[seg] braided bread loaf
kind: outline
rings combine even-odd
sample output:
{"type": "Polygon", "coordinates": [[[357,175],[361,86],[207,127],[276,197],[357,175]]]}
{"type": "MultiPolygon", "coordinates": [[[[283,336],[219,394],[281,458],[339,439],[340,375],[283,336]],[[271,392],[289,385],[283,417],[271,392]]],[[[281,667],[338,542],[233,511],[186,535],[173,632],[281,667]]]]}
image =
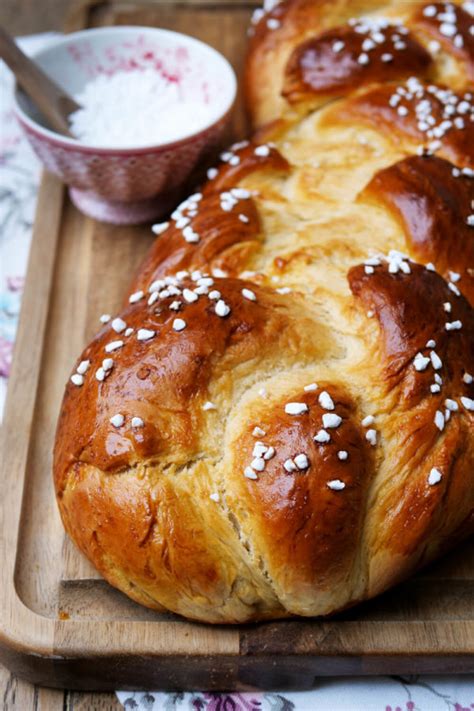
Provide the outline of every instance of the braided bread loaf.
{"type": "Polygon", "coordinates": [[[286,0],[268,12],[260,11],[250,44],[245,83],[257,137],[227,150],[200,193],[190,196],[156,232],[160,233],[119,316],[108,322],[84,352],[67,387],[57,431],[54,470],[58,501],[66,530],[108,581],[142,604],[215,623],[332,613],[383,591],[473,532],[474,526],[474,118],[473,104],[474,48],[472,4],[362,0],[286,0]]]}

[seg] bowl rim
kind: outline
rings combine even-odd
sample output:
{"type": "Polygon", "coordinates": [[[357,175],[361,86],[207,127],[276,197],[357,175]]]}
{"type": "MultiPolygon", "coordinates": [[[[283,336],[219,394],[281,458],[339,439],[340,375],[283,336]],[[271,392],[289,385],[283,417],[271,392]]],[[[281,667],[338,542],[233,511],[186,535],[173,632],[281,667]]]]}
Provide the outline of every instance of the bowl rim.
{"type": "Polygon", "coordinates": [[[27,114],[20,105],[19,100],[21,89],[15,79],[13,95],[14,103],[13,108],[17,119],[25,130],[57,146],[89,154],[93,153],[101,155],[133,155],[164,151],[189,142],[213,129],[217,125],[227,118],[235,103],[238,89],[237,78],[233,67],[223,54],[210,45],[196,38],[186,34],[162,28],[137,25],[125,25],[117,27],[112,26],[86,29],[67,34],[35,52],[30,55],[32,59],[36,59],[59,48],[69,44],[73,41],[100,34],[127,34],[132,31],[171,36],[182,41],[184,39],[187,44],[200,46],[210,52],[226,69],[232,84],[229,99],[221,112],[212,116],[204,126],[195,131],[175,140],[161,143],[154,143],[138,146],[104,147],[91,145],[60,134],[41,125],[27,114]]]}

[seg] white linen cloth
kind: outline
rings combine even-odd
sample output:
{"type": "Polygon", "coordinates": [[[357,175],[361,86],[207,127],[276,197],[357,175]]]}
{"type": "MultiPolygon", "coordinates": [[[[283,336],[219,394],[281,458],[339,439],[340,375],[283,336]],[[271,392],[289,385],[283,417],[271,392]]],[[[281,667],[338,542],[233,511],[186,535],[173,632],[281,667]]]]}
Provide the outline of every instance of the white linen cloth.
{"type": "MultiPolygon", "coordinates": [[[[117,697],[126,709],[141,711],[399,711],[474,711],[474,677],[378,677],[321,679],[313,690],[305,692],[210,693],[117,692],[117,697]]],[[[23,136],[12,113],[11,90],[13,84],[12,77],[4,64],[0,63],[0,416],[3,408],[20,306],[40,174],[39,163],[23,136]]],[[[20,43],[25,51],[30,52],[55,39],[53,32],[21,39],[20,43]]]]}

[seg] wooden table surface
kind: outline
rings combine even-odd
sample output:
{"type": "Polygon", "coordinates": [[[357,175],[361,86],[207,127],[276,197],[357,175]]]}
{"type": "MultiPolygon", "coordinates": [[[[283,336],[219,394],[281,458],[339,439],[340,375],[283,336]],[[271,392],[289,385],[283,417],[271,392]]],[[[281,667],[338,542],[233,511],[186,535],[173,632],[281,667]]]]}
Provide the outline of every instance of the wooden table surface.
{"type": "MultiPolygon", "coordinates": [[[[0,711],[117,711],[123,708],[112,693],[99,693],[95,694],[69,691],[61,691],[36,687],[13,676],[7,669],[0,665],[0,711]]],[[[74,0],[0,0],[0,24],[13,35],[25,35],[52,30],[61,31],[67,14],[74,0]]]]}

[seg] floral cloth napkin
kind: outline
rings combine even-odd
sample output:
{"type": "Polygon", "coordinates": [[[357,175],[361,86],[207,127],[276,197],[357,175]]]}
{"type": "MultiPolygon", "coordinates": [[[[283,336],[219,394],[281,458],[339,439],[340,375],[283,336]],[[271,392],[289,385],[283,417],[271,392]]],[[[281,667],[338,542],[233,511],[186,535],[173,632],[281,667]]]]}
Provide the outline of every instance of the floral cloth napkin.
{"type": "MultiPolygon", "coordinates": [[[[321,679],[312,691],[301,692],[214,693],[117,692],[117,697],[126,709],[141,711],[399,711],[474,711],[474,677],[418,677],[404,678],[393,677],[321,679]]],[[[0,416],[2,412],[10,369],[32,228],[40,171],[38,161],[23,137],[12,113],[11,91],[13,83],[12,75],[0,61],[0,416]]],[[[55,35],[51,33],[21,39],[20,43],[25,51],[30,52],[54,39],[55,35]]]]}
{"type": "Polygon", "coordinates": [[[117,692],[117,696],[125,708],[140,711],[472,711],[474,707],[474,678],[448,677],[395,677],[335,678],[320,680],[313,690],[301,692],[268,692],[213,694],[209,693],[117,692]]]}

